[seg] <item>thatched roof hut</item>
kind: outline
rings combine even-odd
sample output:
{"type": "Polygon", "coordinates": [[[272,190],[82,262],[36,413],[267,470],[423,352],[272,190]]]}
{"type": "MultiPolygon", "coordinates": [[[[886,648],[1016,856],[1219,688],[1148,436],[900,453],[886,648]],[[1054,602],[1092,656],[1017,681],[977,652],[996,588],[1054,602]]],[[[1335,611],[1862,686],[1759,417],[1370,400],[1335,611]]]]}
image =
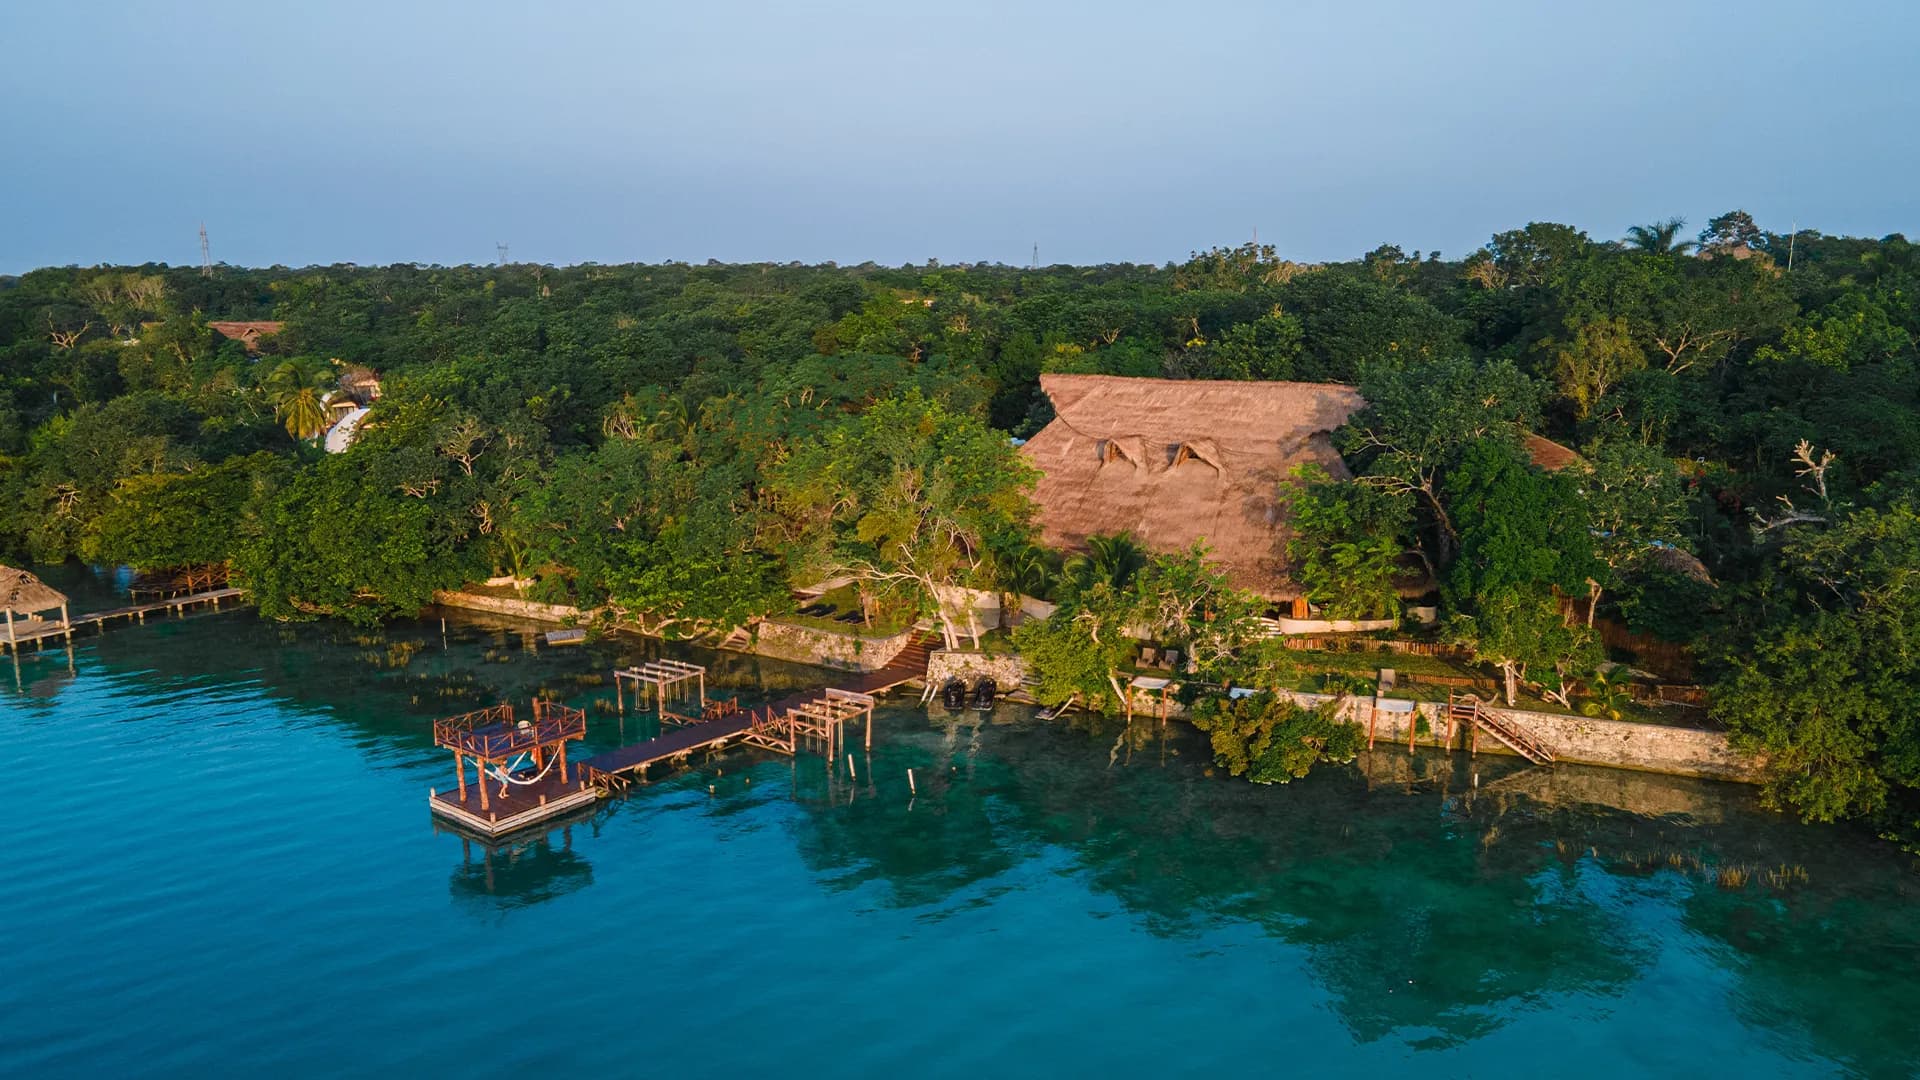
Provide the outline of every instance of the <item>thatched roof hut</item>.
{"type": "Polygon", "coordinates": [[[1537,434],[1527,432],[1523,438],[1524,449],[1534,465],[1548,472],[1557,472],[1584,462],[1580,455],[1573,450],[1537,434]]]}
{"type": "Polygon", "coordinates": [[[1710,571],[1702,561],[1692,554],[1673,546],[1662,544],[1654,547],[1651,553],[1651,560],[1655,566],[1669,573],[1694,580],[1707,585],[1717,587],[1710,571]]]}
{"type": "Polygon", "coordinates": [[[249,321],[208,321],[207,326],[214,332],[228,339],[239,341],[248,352],[257,352],[262,338],[278,334],[284,327],[284,322],[271,320],[253,320],[249,321]]]}
{"type": "Polygon", "coordinates": [[[54,625],[70,634],[70,623],[67,612],[68,598],[27,571],[0,565],[0,616],[4,617],[3,641],[17,650],[23,626],[20,620],[25,620],[24,629],[29,632],[45,630],[49,625],[36,617],[39,612],[58,610],[60,614],[59,622],[54,625]]]}
{"type": "Polygon", "coordinates": [[[1041,376],[1041,386],[1054,405],[1057,417],[1022,448],[1041,474],[1035,494],[1043,543],[1065,550],[1084,550],[1088,536],[1128,532],[1152,551],[1173,552],[1204,538],[1215,560],[1237,586],[1274,600],[1291,600],[1301,592],[1289,575],[1285,547],[1291,536],[1279,490],[1295,466],[1312,462],[1338,479],[1350,476],[1329,436],[1365,403],[1355,388],[1336,384],[1178,380],[1054,374],[1041,376]]]}
{"type": "Polygon", "coordinates": [[[32,616],[38,612],[59,609],[68,603],[68,597],[45,584],[32,574],[24,570],[0,565],[0,611],[19,616],[32,616]]]}

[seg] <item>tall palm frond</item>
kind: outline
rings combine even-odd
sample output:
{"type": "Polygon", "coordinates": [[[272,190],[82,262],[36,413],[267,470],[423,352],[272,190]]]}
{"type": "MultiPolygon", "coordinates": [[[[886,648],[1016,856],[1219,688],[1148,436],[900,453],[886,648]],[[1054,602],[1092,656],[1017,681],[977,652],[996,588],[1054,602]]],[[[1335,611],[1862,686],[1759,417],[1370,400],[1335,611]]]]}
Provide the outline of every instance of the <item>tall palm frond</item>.
{"type": "Polygon", "coordinates": [[[329,418],[324,396],[326,386],[331,380],[326,369],[308,360],[296,358],[281,362],[266,378],[264,386],[274,404],[275,413],[291,436],[299,440],[313,439],[326,431],[329,418]]]}
{"type": "Polygon", "coordinates": [[[1632,226],[1627,231],[1626,241],[1632,248],[1645,253],[1659,255],[1682,255],[1696,246],[1695,241],[1678,239],[1679,233],[1685,225],[1685,218],[1674,217],[1647,225],[1632,226]]]}
{"type": "Polygon", "coordinates": [[[1125,590],[1146,562],[1146,551],[1129,533],[1094,535],[1087,538],[1087,552],[1070,557],[1063,566],[1062,574],[1071,590],[1083,592],[1103,583],[1118,591],[1125,590]]]}

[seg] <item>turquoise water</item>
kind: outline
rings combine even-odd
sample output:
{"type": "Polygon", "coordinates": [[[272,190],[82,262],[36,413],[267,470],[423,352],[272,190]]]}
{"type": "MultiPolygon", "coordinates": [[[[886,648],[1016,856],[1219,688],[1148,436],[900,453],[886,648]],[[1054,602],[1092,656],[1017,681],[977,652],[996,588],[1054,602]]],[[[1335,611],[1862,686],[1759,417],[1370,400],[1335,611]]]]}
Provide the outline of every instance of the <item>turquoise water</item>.
{"type": "MultiPolygon", "coordinates": [[[[1210,778],[1191,737],[1052,727],[1005,707],[985,723],[889,707],[858,770],[733,752],[562,826],[493,848],[434,828],[424,800],[453,777],[427,734],[431,718],[545,688],[590,709],[596,746],[645,735],[645,722],[606,711],[605,671],[655,646],[633,640],[549,651],[510,629],[429,620],[367,635],[332,623],[280,628],[236,612],[126,627],[0,665],[0,713],[9,741],[10,858],[0,884],[0,1074],[11,1076],[367,1073],[778,1075],[1206,1074],[1622,1076],[1634,1074],[1911,1075],[1920,1064],[1912,1017],[1920,992],[1920,881],[1908,859],[1854,832],[1800,827],[1761,811],[1745,789],[1602,770],[1524,770],[1505,760],[1461,760],[1386,751],[1280,789],[1210,778]]],[[[709,655],[715,692],[755,699],[806,683],[807,669],[709,655]]],[[[62,582],[98,607],[104,591],[69,574],[62,582]]]]}

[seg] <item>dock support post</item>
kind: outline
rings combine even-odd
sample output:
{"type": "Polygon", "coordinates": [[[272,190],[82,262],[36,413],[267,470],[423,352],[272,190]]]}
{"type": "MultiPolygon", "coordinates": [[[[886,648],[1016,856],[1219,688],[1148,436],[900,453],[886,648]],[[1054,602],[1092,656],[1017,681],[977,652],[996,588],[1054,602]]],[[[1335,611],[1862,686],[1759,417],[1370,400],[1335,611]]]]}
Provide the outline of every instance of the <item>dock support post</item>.
{"type": "Polygon", "coordinates": [[[490,810],[490,804],[487,789],[487,779],[484,759],[476,758],[479,775],[478,779],[480,802],[482,811],[490,810]]]}
{"type": "Polygon", "coordinates": [[[459,797],[463,804],[467,796],[464,768],[464,755],[455,752],[456,772],[458,783],[459,797]]]}

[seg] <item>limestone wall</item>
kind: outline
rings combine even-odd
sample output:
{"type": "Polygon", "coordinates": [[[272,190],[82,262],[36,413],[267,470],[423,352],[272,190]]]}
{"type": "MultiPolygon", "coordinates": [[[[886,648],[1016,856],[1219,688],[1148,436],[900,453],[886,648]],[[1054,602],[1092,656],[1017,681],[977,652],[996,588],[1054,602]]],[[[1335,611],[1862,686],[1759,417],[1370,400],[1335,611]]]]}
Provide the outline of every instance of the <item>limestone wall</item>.
{"type": "Polygon", "coordinates": [[[894,659],[911,641],[915,632],[912,627],[889,637],[873,637],[772,620],[759,623],[750,651],[759,655],[825,667],[864,672],[878,670],[894,659]]]}
{"type": "MultiPolygon", "coordinates": [[[[1734,752],[1724,732],[1627,721],[1617,721],[1560,714],[1501,709],[1502,714],[1549,746],[1556,760],[1742,782],[1760,782],[1764,761],[1734,752]]],[[[1381,710],[1373,718],[1375,739],[1405,743],[1413,713],[1395,713],[1381,710]]],[[[1426,719],[1429,731],[1415,738],[1419,745],[1439,745],[1437,719],[1444,706],[1423,702],[1416,713],[1426,719]]],[[[1350,717],[1365,725],[1373,712],[1371,699],[1352,699],[1350,717]]],[[[1487,732],[1479,734],[1478,752],[1509,754],[1513,753],[1487,732]]],[[[1451,733],[1450,747],[1465,750],[1472,742],[1472,732],[1457,730],[1451,733]]],[[[1331,699],[1324,695],[1298,693],[1291,696],[1309,708],[1331,699]]]]}
{"type": "Polygon", "coordinates": [[[1000,593],[953,586],[939,586],[935,591],[942,610],[961,634],[968,634],[970,624],[983,632],[997,628],[1003,623],[1002,602],[1000,593]],[[974,618],[969,624],[969,612],[974,618]]]}
{"type": "Polygon", "coordinates": [[[1024,659],[1016,655],[942,650],[933,652],[929,658],[927,683],[937,690],[945,684],[949,678],[959,677],[971,688],[982,678],[992,678],[1002,693],[1019,689],[1026,677],[1026,665],[1024,659]]]}
{"type": "MultiPolygon", "coordinates": [[[[1615,721],[1550,713],[1499,709],[1548,746],[1559,761],[1758,784],[1763,778],[1764,760],[1734,752],[1724,732],[1627,721],[1615,721]]],[[[1425,720],[1428,730],[1415,738],[1418,746],[1441,746],[1438,717],[1445,707],[1434,703],[1419,703],[1415,712],[1374,711],[1371,698],[1349,698],[1346,715],[1364,727],[1371,721],[1374,738],[1380,743],[1406,745],[1409,725],[1416,714],[1425,720]]],[[[1134,710],[1143,715],[1157,715],[1161,704],[1158,691],[1135,690],[1134,710]]],[[[1510,754],[1515,753],[1488,732],[1480,732],[1478,753],[1510,754]]],[[[1333,699],[1328,695],[1299,692],[1286,692],[1300,706],[1312,709],[1333,699]]],[[[1453,749],[1467,749],[1472,743],[1471,731],[1455,730],[1446,744],[1453,749]]],[[[1168,715],[1183,718],[1187,711],[1176,702],[1169,703],[1168,715]]]]}
{"type": "Polygon", "coordinates": [[[1356,633],[1396,629],[1400,625],[1397,618],[1358,620],[1299,619],[1286,616],[1280,616],[1272,620],[1281,633],[1292,635],[1326,633],[1356,633]]]}
{"type": "Polygon", "coordinates": [[[543,622],[576,622],[591,618],[593,613],[585,613],[573,606],[542,603],[527,600],[455,591],[440,591],[433,594],[433,602],[446,607],[487,612],[543,622]]]}

